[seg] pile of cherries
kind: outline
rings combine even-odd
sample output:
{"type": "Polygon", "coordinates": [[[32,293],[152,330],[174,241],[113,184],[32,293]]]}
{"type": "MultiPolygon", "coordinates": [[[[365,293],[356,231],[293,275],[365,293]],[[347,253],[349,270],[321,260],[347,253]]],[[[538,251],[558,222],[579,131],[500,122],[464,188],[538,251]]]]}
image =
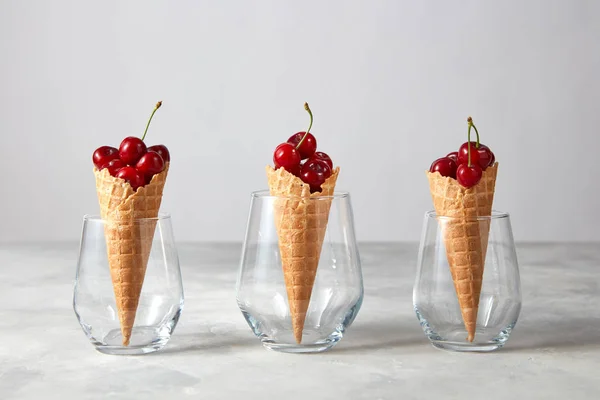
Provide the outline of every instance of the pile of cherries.
{"type": "Polygon", "coordinates": [[[100,170],[107,168],[111,176],[123,179],[129,183],[134,191],[150,182],[153,176],[163,171],[166,163],[170,161],[170,155],[166,146],[162,145],[156,145],[147,147],[143,141],[153,116],[157,109],[161,106],[162,102],[158,102],[149,119],[143,137],[139,138],[131,136],[124,139],[121,143],[119,149],[108,146],[102,146],[95,150],[92,157],[94,166],[100,170]]]}
{"type": "Polygon", "coordinates": [[[330,157],[325,153],[316,151],[317,147],[317,142],[314,136],[309,132],[312,126],[313,120],[313,115],[307,103],[303,106],[310,116],[310,125],[306,132],[299,132],[293,135],[284,143],[277,146],[274,152],[273,161],[275,165],[275,169],[283,168],[287,171],[303,180],[302,181],[310,186],[311,193],[320,192],[322,183],[331,176],[333,168],[333,163],[330,157]]]}
{"type": "Polygon", "coordinates": [[[477,129],[473,123],[472,118],[468,116],[468,141],[461,145],[458,152],[451,152],[445,157],[439,158],[432,163],[430,169],[431,173],[438,172],[445,177],[450,177],[455,179],[464,187],[469,188],[475,186],[481,179],[483,171],[495,163],[495,155],[490,149],[479,141],[479,134],[477,129]],[[471,128],[475,129],[477,140],[476,142],[470,142],[470,136],[471,128]]]}

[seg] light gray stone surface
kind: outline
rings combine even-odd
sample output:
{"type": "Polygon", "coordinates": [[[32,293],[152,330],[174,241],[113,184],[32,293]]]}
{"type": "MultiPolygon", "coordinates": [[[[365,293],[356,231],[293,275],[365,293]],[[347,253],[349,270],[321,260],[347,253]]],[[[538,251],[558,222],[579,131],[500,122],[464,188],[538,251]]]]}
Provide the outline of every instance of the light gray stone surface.
{"type": "Polygon", "coordinates": [[[0,399],[180,399],[184,398],[235,399],[589,399],[600,398],[600,244],[551,244],[518,246],[523,288],[523,307],[520,319],[506,348],[489,354],[461,354],[434,349],[423,335],[412,309],[412,290],[417,248],[416,244],[365,244],[361,246],[365,287],[365,304],[345,338],[330,352],[313,355],[284,354],[267,351],[252,334],[237,307],[235,299],[235,282],[241,246],[233,244],[183,244],[179,246],[186,297],[183,315],[171,341],[162,352],[144,356],[110,356],[96,352],[80,328],[70,305],[78,244],[45,244],[41,245],[0,245],[0,399]]]}

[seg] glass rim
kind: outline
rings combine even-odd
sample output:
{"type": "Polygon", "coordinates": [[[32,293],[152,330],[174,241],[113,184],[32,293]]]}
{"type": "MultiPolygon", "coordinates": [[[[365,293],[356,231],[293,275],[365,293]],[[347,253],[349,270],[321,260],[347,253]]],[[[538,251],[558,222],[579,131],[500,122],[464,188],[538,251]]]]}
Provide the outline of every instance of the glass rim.
{"type": "Polygon", "coordinates": [[[504,212],[496,210],[492,210],[492,214],[488,216],[458,217],[442,216],[437,214],[435,210],[430,210],[425,213],[426,218],[430,218],[444,220],[452,220],[461,219],[485,221],[486,220],[491,220],[507,219],[511,216],[508,212],[504,212]]]}
{"type": "MultiPolygon", "coordinates": [[[[171,218],[171,217],[170,213],[163,212],[159,212],[157,217],[137,218],[133,220],[136,221],[156,221],[167,220],[171,218]]],[[[85,214],[83,217],[84,222],[105,222],[105,220],[98,214],[85,214]]]]}
{"type": "Polygon", "coordinates": [[[308,197],[296,196],[280,196],[271,196],[269,189],[265,189],[257,191],[251,192],[252,199],[264,198],[267,199],[303,199],[312,200],[335,199],[342,199],[349,198],[349,192],[345,191],[334,191],[333,195],[321,195],[308,197]]]}

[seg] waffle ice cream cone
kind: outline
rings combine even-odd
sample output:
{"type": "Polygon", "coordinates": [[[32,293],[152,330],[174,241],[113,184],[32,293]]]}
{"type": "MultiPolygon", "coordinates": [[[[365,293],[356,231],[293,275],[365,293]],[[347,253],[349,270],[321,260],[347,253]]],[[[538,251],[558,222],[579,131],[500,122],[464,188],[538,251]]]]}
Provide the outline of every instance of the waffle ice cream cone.
{"type": "Polygon", "coordinates": [[[333,196],[336,182],[339,172],[339,166],[334,169],[331,176],[322,185],[322,192],[311,194],[309,185],[305,184],[301,179],[281,168],[275,170],[269,166],[266,168],[271,196],[281,196],[275,200],[274,207],[275,225],[279,240],[279,246],[294,335],[296,342],[301,344],[304,325],[319,262],[322,245],[326,230],[332,200],[329,198],[313,201],[309,199],[321,196],[333,196]]]}
{"type": "Polygon", "coordinates": [[[472,188],[466,188],[460,185],[456,179],[441,176],[438,172],[434,173],[427,172],[432,197],[436,214],[441,217],[452,217],[447,219],[442,218],[438,220],[441,226],[448,261],[456,292],[464,324],[468,334],[467,341],[473,342],[475,334],[477,317],[489,231],[489,220],[477,220],[477,216],[491,216],[498,162],[484,171],[480,182],[472,188]]]}
{"type": "Polygon", "coordinates": [[[139,218],[156,218],[161,204],[163,190],[168,172],[168,162],[164,170],[153,177],[150,183],[134,191],[130,185],[123,180],[110,175],[108,169],[99,170],[94,168],[97,192],[102,218],[105,222],[105,236],[110,270],[124,346],[129,344],[153,239],[156,222],[148,222],[140,223],[139,218]]]}

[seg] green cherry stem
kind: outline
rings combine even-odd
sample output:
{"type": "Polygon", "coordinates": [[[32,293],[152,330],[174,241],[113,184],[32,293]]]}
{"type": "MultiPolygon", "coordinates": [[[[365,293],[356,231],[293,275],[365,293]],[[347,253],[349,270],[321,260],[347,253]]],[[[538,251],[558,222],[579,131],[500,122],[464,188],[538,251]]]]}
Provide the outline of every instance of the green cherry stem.
{"type": "Polygon", "coordinates": [[[152,119],[156,111],[161,107],[162,103],[162,101],[159,101],[152,112],[150,117],[148,121],[143,135],[141,139],[143,142],[145,138],[145,137],[152,119]]]}
{"type": "Polygon", "coordinates": [[[471,127],[475,130],[477,139],[476,144],[476,148],[479,148],[480,146],[480,137],[477,129],[472,120],[472,117],[469,116],[467,120],[467,121],[469,125],[469,130],[471,127]]]}
{"type": "Polygon", "coordinates": [[[479,148],[480,144],[480,140],[478,131],[475,125],[473,124],[472,117],[469,116],[467,120],[468,124],[468,142],[467,140],[468,145],[467,150],[468,148],[468,167],[471,167],[471,148],[470,143],[471,143],[470,139],[471,129],[472,128],[475,130],[477,139],[476,144],[476,148],[479,148]]]}
{"type": "Polygon", "coordinates": [[[299,142],[296,147],[296,149],[298,149],[305,139],[310,131],[311,128],[313,123],[313,115],[309,107],[308,103],[305,102],[304,105],[305,110],[309,113],[310,117],[310,123],[308,128],[305,134],[299,142]]]}

